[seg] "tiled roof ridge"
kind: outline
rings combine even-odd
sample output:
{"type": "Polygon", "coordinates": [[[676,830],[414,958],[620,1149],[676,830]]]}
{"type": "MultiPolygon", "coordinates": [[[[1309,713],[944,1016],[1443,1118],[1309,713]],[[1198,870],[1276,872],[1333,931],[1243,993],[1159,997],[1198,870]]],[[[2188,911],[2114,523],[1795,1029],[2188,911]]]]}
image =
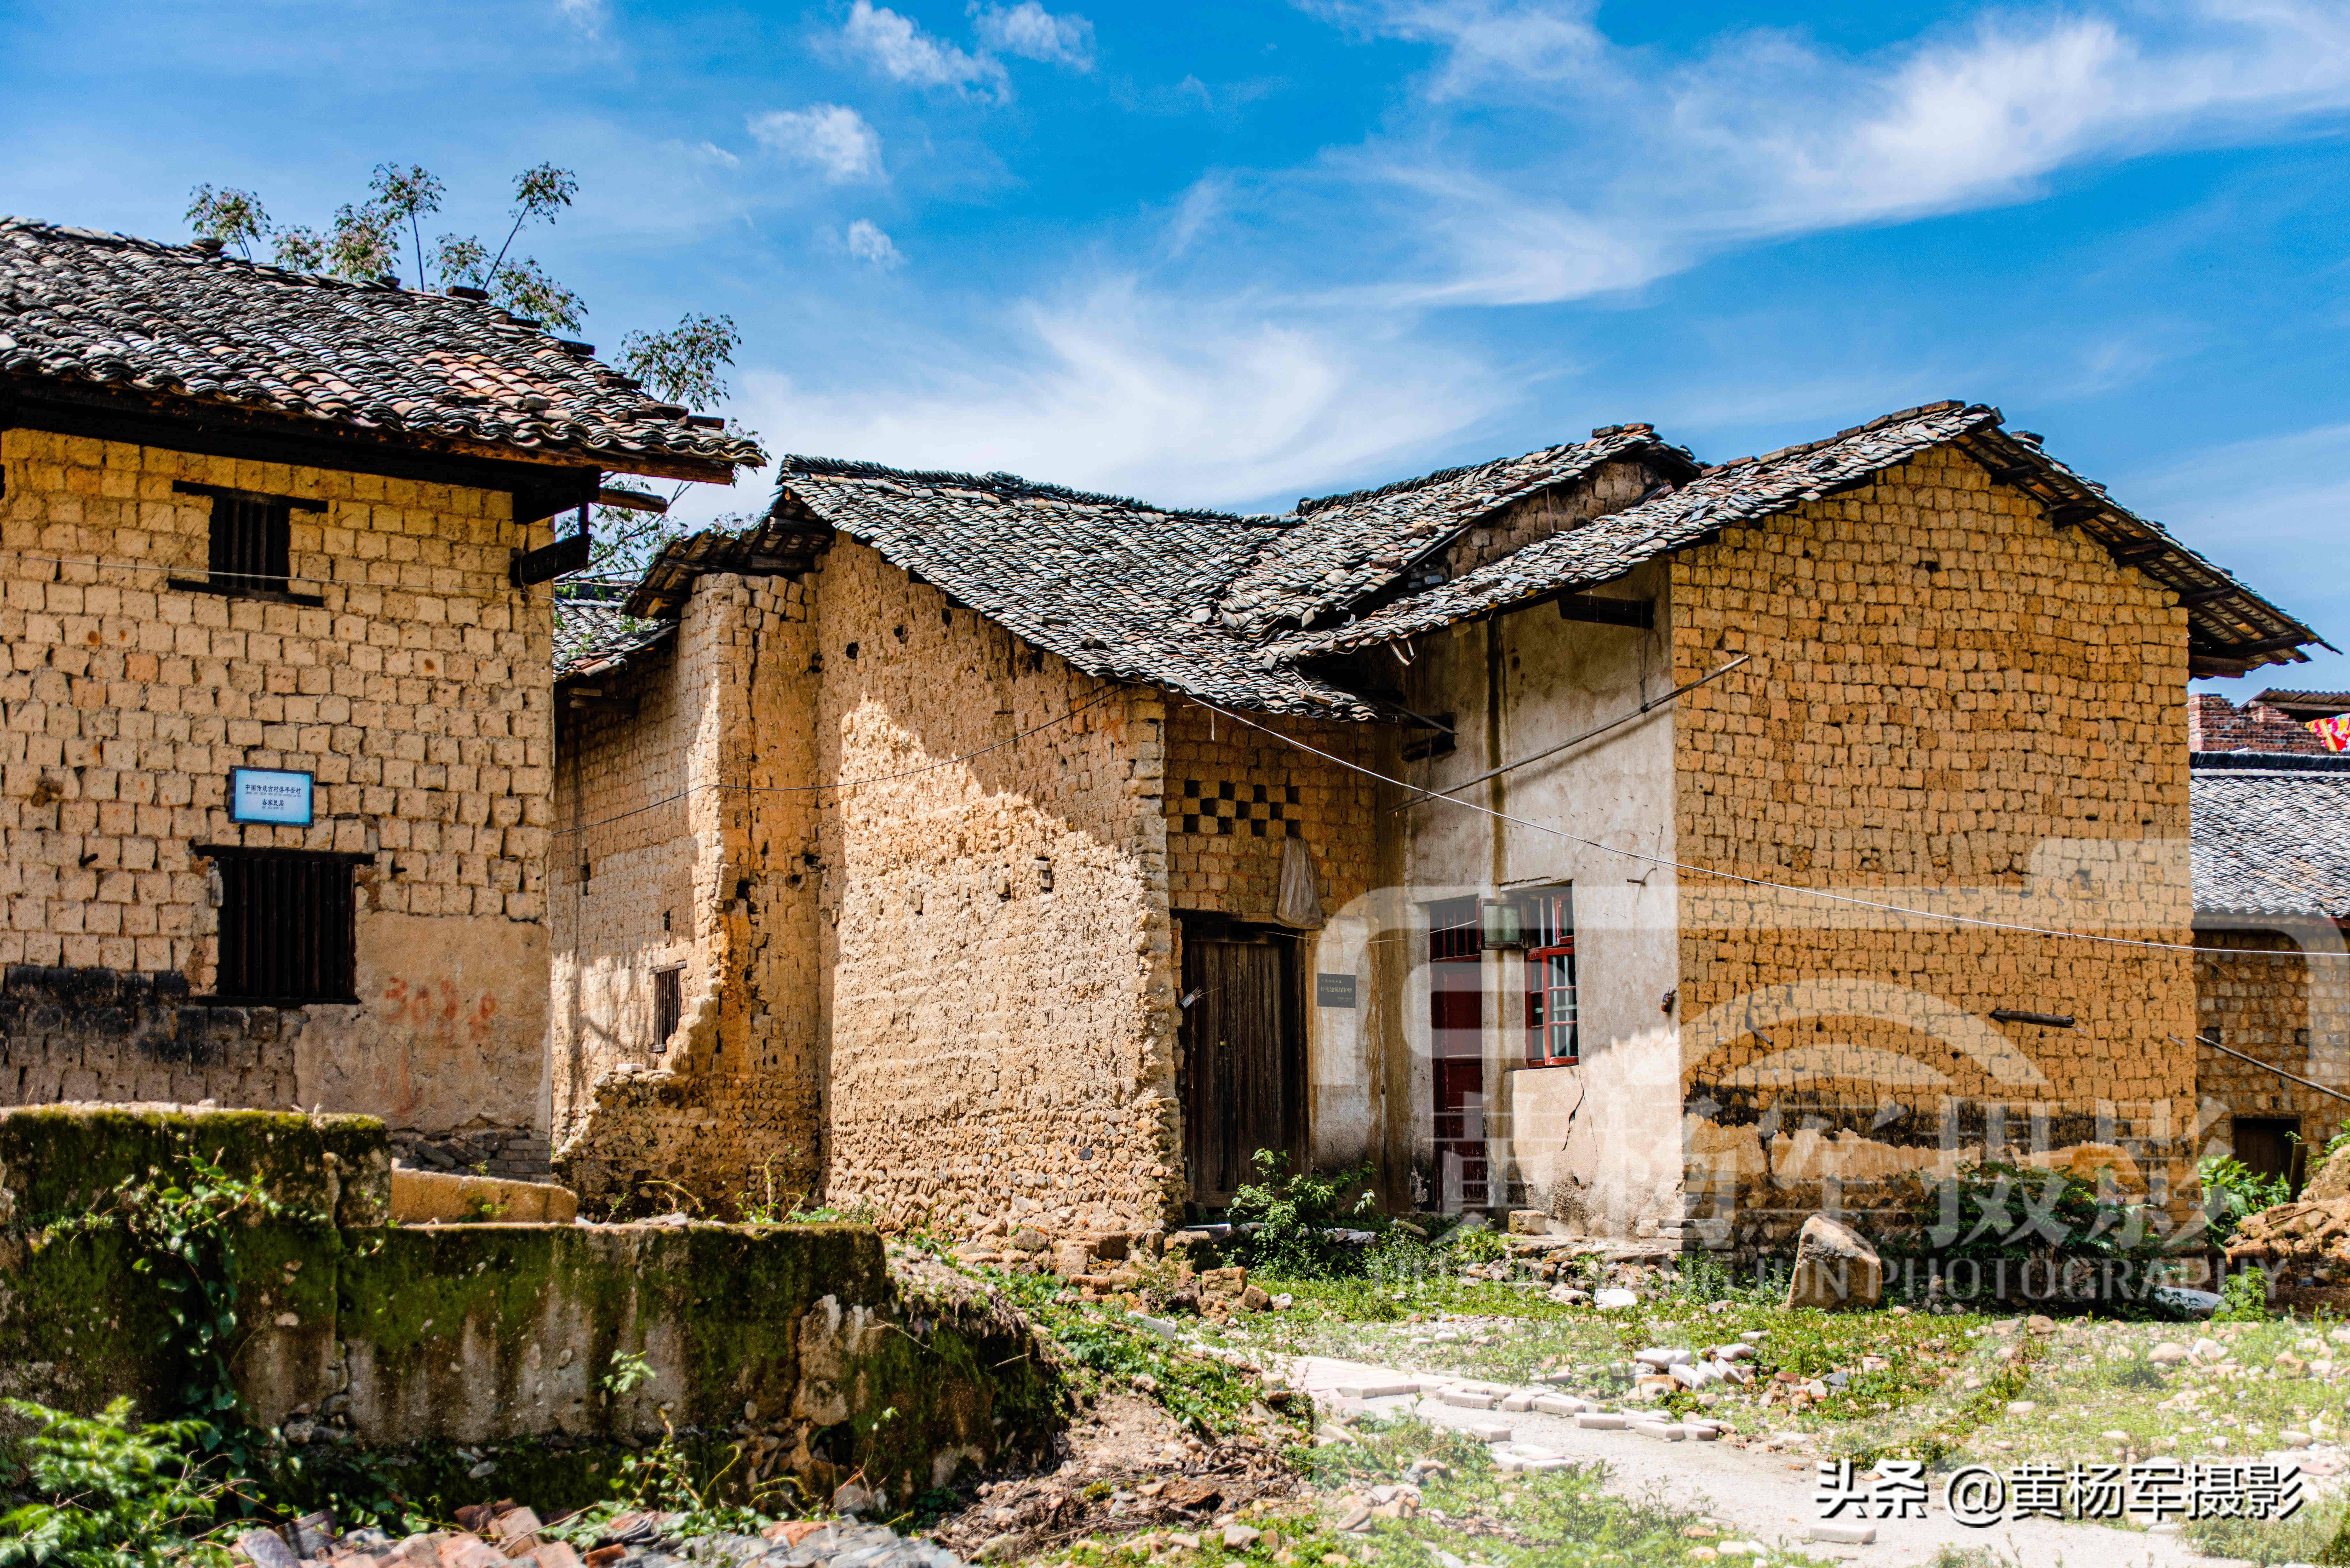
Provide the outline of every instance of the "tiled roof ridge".
{"type": "Polygon", "coordinates": [[[1238,514],[1214,509],[1159,505],[1128,496],[1083,491],[1000,472],[982,475],[961,472],[900,469],[870,461],[834,459],[788,453],[779,461],[778,488],[788,488],[788,479],[795,472],[835,477],[879,479],[928,487],[981,490],[1013,499],[1042,499],[1118,509],[1179,519],[1267,526],[1286,524],[1289,519],[1267,514],[1238,514]]]}
{"type": "Polygon", "coordinates": [[[525,326],[525,320],[494,304],[374,280],[361,281],[294,270],[226,252],[205,249],[192,242],[179,244],[117,232],[98,230],[0,213],[0,231],[27,231],[47,234],[84,243],[95,243],[184,259],[191,265],[239,267],[269,279],[335,291],[410,295],[502,317],[501,325],[525,326]]]}
{"type": "Polygon", "coordinates": [[[2265,689],[2247,701],[2271,703],[2274,699],[2297,700],[2329,702],[2339,700],[2350,703],[2350,691],[2272,687],[2265,689]]]}
{"type": "Polygon", "coordinates": [[[376,437],[460,441],[674,477],[717,478],[717,470],[765,461],[754,440],[656,398],[580,344],[484,298],[290,270],[200,242],[182,244],[14,215],[0,216],[0,375],[59,388],[57,397],[85,398],[82,388],[284,415],[376,437]]]}
{"type": "Polygon", "coordinates": [[[1499,456],[1357,491],[1299,499],[1293,514],[1302,518],[1335,507],[1407,494],[1495,468],[1536,461],[1583,449],[1595,448],[1610,438],[1627,433],[1654,434],[1655,426],[1641,421],[1595,429],[1587,441],[1562,442],[1523,454],[1499,456]]]}
{"type": "Polygon", "coordinates": [[[1773,450],[1762,454],[1733,459],[1703,467],[1707,476],[1747,465],[1762,466],[1824,449],[1845,441],[1918,418],[1972,408],[1979,409],[1989,415],[1988,424],[2003,424],[2004,415],[1993,405],[1970,405],[1962,400],[1941,400],[1883,415],[1822,438],[1773,450]]]}
{"type": "Polygon", "coordinates": [[[1344,626],[1291,636],[1278,644],[1286,658],[1309,659],[1378,643],[1485,614],[1547,593],[1611,582],[1649,558],[1677,551],[1721,528],[1759,520],[1829,492],[1853,487],[1918,452],[1998,424],[2002,417],[1995,408],[1950,400],[1873,420],[1843,434],[1706,468],[1685,483],[1497,559],[1439,587],[1397,600],[1344,626]],[[1831,452],[1843,460],[1825,471],[1794,461],[1831,452]],[[1836,450],[1889,431],[1878,446],[1836,450]]]}

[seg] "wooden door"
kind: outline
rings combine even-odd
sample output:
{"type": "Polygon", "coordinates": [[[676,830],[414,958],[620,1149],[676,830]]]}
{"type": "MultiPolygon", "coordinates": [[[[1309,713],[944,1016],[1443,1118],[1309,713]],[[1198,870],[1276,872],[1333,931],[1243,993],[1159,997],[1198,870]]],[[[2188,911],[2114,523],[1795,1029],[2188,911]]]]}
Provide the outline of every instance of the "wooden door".
{"type": "Polygon", "coordinates": [[[2296,1158],[2302,1146],[2295,1139],[2300,1128],[2299,1119],[2238,1116],[2231,1117],[2230,1140],[2235,1157],[2258,1176],[2285,1177],[2296,1190],[2300,1187],[2303,1174],[2296,1158]]]}
{"type": "Polygon", "coordinates": [[[1184,991],[1195,999],[1183,1013],[1185,1152],[1192,1202],[1207,1209],[1223,1208],[1240,1185],[1261,1179],[1252,1156],[1262,1147],[1295,1152],[1298,1093],[1293,1043],[1295,1010],[1287,992],[1293,981],[1287,947],[1274,940],[1195,937],[1187,931],[1184,942],[1184,991]]]}

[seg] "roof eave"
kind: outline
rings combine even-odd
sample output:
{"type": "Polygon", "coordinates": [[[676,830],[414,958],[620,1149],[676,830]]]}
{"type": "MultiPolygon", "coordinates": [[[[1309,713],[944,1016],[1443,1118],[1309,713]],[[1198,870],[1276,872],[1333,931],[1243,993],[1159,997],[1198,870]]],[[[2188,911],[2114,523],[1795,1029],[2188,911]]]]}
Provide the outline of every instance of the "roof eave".
{"type": "Polygon", "coordinates": [[[388,451],[481,459],[567,469],[597,468],[607,472],[732,485],[738,466],[764,462],[755,444],[741,459],[712,459],[679,453],[650,453],[618,448],[509,444],[408,430],[363,425],[330,416],[297,414],[230,400],[66,378],[0,372],[0,424],[47,429],[42,418],[52,410],[75,410],[90,416],[113,412],[192,428],[231,428],[248,434],[365,451],[388,451]]]}

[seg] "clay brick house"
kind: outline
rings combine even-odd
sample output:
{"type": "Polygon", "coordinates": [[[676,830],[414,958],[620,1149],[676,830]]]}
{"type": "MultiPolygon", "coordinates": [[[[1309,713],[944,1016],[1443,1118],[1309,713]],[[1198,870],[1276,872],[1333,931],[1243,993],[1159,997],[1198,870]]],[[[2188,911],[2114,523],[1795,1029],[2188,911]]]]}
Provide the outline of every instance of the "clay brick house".
{"type": "Polygon", "coordinates": [[[0,218],[0,1102],[159,1100],[378,1113],[406,1148],[518,1172],[546,1167],[546,849],[552,787],[552,571],[584,563],[584,540],[516,564],[578,529],[608,472],[723,483],[756,452],[713,422],[656,404],[590,354],[461,289],[448,296],[296,275],[219,252],[0,218]]]}
{"type": "Polygon", "coordinates": [[[1388,1203],[1540,1210],[1585,1231],[1727,1247],[1767,1243],[1818,1205],[1865,1206],[1893,1177],[1960,1158],[2116,1145],[2148,1183],[2176,1178],[2195,1122],[2194,977],[2189,939],[2187,680],[2296,659],[2311,631],[2062,464],[1990,408],[1943,402],[1761,457],[1709,466],[1645,426],[1252,518],[1162,508],[1019,481],[789,458],[764,521],[673,546],[618,612],[582,613],[556,685],[554,1100],[559,1165],[595,1203],[672,1202],[671,1182],[719,1207],[778,1188],[953,1226],[1006,1214],[1055,1233],[1146,1231],[1227,1200],[1261,1147],[1324,1168],[1368,1161],[1388,1203]]]}
{"type": "Polygon", "coordinates": [[[2323,719],[2334,694],[2270,691],[2235,711],[2224,697],[2198,694],[2199,739],[2237,742],[2190,756],[2198,1011],[2198,1080],[2207,1136],[2259,1171],[2303,1179],[2308,1172],[2307,1147],[2322,1145],[2350,1118],[2350,950],[2343,937],[2350,917],[2350,757],[2311,747],[2303,711],[2323,719]]]}

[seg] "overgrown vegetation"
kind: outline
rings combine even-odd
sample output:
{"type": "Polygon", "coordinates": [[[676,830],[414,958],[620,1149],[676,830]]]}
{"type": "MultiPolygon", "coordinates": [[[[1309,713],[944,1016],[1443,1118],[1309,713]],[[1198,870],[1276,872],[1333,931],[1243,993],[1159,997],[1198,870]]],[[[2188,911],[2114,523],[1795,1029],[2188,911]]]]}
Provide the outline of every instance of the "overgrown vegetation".
{"type": "Polygon", "coordinates": [[[1358,1242],[1341,1241],[1332,1233],[1342,1230],[1382,1233],[1389,1227],[1371,1185],[1375,1174],[1367,1164],[1332,1173],[1290,1172],[1285,1153],[1261,1148],[1252,1156],[1261,1179],[1239,1187],[1226,1213],[1237,1231],[1229,1249],[1235,1260],[1254,1269],[1295,1279],[1355,1277],[1365,1272],[1365,1248],[1358,1242]]]}
{"type": "Polygon", "coordinates": [[[200,1459],[206,1423],[193,1419],[144,1427],[133,1424],[130,1401],[115,1400],[99,1418],[83,1418],[25,1401],[7,1400],[4,1408],[32,1429],[0,1450],[30,1499],[0,1517],[0,1568],[37,1568],[49,1563],[78,1568],[142,1568],[185,1556],[186,1542],[208,1532],[234,1487],[221,1477],[223,1461],[200,1459]]]}
{"type": "Polygon", "coordinates": [[[1051,1274],[1003,1274],[994,1280],[1091,1379],[1094,1394],[1107,1385],[1135,1388],[1149,1396],[1203,1437],[1233,1431],[1259,1408],[1260,1387],[1253,1378],[1226,1362],[1183,1351],[1170,1340],[1129,1315],[1120,1304],[1062,1301],[1064,1282],[1051,1274]]]}
{"type": "Polygon", "coordinates": [[[2206,1220],[2205,1241],[2213,1247],[2224,1246],[2246,1217],[2291,1200],[2292,1182],[2283,1175],[2263,1176],[2251,1170],[2241,1160],[2228,1157],[2210,1157],[2199,1162],[2196,1172],[2203,1196],[2201,1208],[2206,1220]]]}

